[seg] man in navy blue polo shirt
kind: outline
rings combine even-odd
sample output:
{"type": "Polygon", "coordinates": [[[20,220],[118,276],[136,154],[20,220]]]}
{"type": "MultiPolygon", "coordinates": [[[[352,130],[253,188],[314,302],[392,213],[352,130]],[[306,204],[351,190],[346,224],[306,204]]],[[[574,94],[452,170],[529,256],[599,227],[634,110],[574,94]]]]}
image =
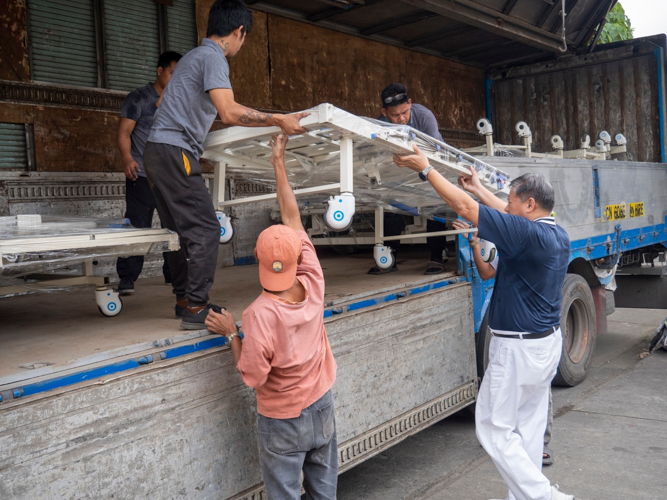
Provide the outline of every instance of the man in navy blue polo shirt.
{"type": "Polygon", "coordinates": [[[478,236],[494,243],[502,257],[499,261],[489,315],[489,326],[494,335],[490,343],[489,364],[479,391],[476,408],[476,428],[478,439],[492,459],[509,488],[508,500],[574,500],[574,496],[561,493],[542,473],[542,441],[547,422],[550,383],[556,372],[562,351],[560,320],[561,292],[569,260],[569,238],[550,215],[555,202],[553,188],[545,178],[538,174],[526,174],[511,181],[507,204],[481,185],[473,169],[470,178],[461,178],[459,182],[466,189],[476,195],[481,204],[448,181],[430,166],[427,157],[414,145],[416,155],[395,156],[396,164],[420,172],[449,206],[460,216],[478,227],[478,236]]]}
{"type": "MultiPolygon", "coordinates": [[[[152,126],[157,102],[169,82],[178,62],[182,56],[176,52],[166,51],[159,56],[156,73],[156,80],[129,93],[124,100],[122,105],[117,137],[117,143],[122,158],[126,182],[126,209],[125,216],[135,228],[150,228],[157,203],[144,173],[142,158],[146,142],[152,126]]],[[[134,294],[134,284],[143,270],[144,256],[132,256],[130,257],[119,257],[117,261],[117,272],[120,279],[117,291],[122,295],[134,294]]],[[[171,275],[168,263],[168,254],[164,253],[163,272],[166,284],[171,282],[171,275]]]]}

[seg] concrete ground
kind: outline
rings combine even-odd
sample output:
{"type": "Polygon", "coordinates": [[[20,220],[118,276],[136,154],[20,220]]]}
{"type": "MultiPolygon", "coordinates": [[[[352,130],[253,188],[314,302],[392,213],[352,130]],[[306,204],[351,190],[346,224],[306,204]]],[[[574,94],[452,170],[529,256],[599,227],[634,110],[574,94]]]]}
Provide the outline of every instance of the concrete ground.
{"type": "MultiPolygon", "coordinates": [[[[545,474],[565,492],[575,495],[578,500],[666,500],[667,494],[667,351],[661,350],[643,359],[639,356],[646,349],[656,327],[667,315],[666,309],[618,309],[609,319],[608,333],[599,337],[588,377],[576,388],[553,388],[555,419],[551,447],[555,458],[554,465],[544,468],[545,474]]],[[[385,500],[414,499],[445,500],[482,500],[506,498],[507,490],[497,470],[476,439],[473,414],[465,410],[440,422],[340,476],[338,499],[343,500],[385,500]]]]}

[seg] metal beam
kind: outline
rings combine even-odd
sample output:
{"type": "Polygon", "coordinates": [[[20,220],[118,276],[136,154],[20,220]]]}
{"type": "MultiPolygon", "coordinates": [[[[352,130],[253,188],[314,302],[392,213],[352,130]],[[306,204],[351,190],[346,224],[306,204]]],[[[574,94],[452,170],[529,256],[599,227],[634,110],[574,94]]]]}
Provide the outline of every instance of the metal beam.
{"type": "Polygon", "coordinates": [[[456,28],[453,29],[448,28],[418,39],[412,40],[405,43],[405,47],[414,47],[430,43],[436,41],[449,39],[458,37],[475,31],[475,28],[468,26],[456,28]]]}
{"type": "Polygon", "coordinates": [[[615,0],[610,3],[605,15],[602,19],[599,24],[595,35],[590,45],[589,53],[592,53],[594,51],[605,25],[610,11],[614,4],[615,0]]]}
{"type": "Polygon", "coordinates": [[[550,7],[546,7],[542,15],[538,21],[536,25],[539,28],[543,28],[544,25],[548,19],[553,13],[561,4],[557,3],[553,3],[550,7]]]}
{"type": "Polygon", "coordinates": [[[559,36],[520,20],[467,0],[399,0],[405,3],[427,10],[432,11],[447,17],[485,30],[495,34],[521,42],[543,50],[548,50],[552,52],[559,52],[563,42],[559,36]]]}
{"type": "Polygon", "coordinates": [[[544,51],[539,53],[528,54],[518,57],[509,59],[501,60],[497,62],[493,63],[487,65],[487,69],[491,69],[504,66],[510,64],[524,63],[524,62],[540,58],[546,56],[549,52],[544,51]]]}
{"type": "MultiPolygon", "coordinates": [[[[351,35],[358,36],[396,47],[407,48],[422,53],[442,58],[441,51],[419,46],[419,43],[426,43],[421,40],[414,41],[411,43],[406,43],[401,40],[380,34],[365,36],[361,34],[359,29],[326,19],[318,22],[309,21],[305,13],[281,7],[259,0],[253,3],[252,8],[256,10],[298,21],[307,22],[314,25],[323,27],[351,35]]],[[[458,36],[464,33],[453,29],[448,29],[438,33],[436,37],[430,36],[433,40],[441,38],[449,38],[449,36],[458,36]]],[[[472,61],[467,64],[476,67],[483,68],[483,66],[472,61]]],[[[465,32],[475,31],[475,28],[465,26],[465,32]]],[[[366,0],[366,5],[370,5],[370,2],[376,0],[366,0]]]]}
{"type": "MultiPolygon", "coordinates": [[[[554,21],[549,31],[555,33],[562,29],[562,21],[559,15],[554,20],[554,21]]],[[[566,0],[566,14],[570,14],[574,10],[579,0],[566,0]]],[[[572,29],[569,30],[572,31],[572,29]]]]}
{"type": "Polygon", "coordinates": [[[588,16],[589,20],[584,22],[580,29],[580,32],[575,43],[577,47],[591,37],[596,27],[602,20],[615,4],[618,0],[610,0],[605,9],[605,2],[601,1],[597,6],[592,15],[588,16]],[[603,12],[604,16],[600,16],[603,12]]]}
{"type": "Polygon", "coordinates": [[[307,19],[308,21],[315,22],[337,15],[345,11],[341,8],[337,7],[333,7],[324,10],[312,15],[308,16],[307,19]]]}
{"type": "Polygon", "coordinates": [[[518,0],[507,0],[504,6],[503,5],[502,13],[506,15],[509,15],[516,4],[518,0]]]}
{"type": "Polygon", "coordinates": [[[438,16],[438,14],[431,12],[422,12],[410,16],[406,16],[378,25],[362,30],[361,34],[366,36],[385,31],[398,27],[418,22],[438,16]]]}
{"type": "Polygon", "coordinates": [[[315,0],[315,1],[329,5],[337,7],[346,8],[364,4],[364,0],[357,1],[351,0],[315,0]]]}
{"type": "Polygon", "coordinates": [[[374,4],[379,2],[382,0],[366,0],[365,4],[351,4],[347,6],[337,6],[329,8],[317,13],[311,15],[307,17],[307,20],[311,22],[316,22],[351,10],[356,9],[374,4]]]}
{"type": "Polygon", "coordinates": [[[484,52],[475,51],[476,53],[468,55],[462,55],[457,58],[462,62],[466,62],[473,59],[488,58],[494,54],[500,51],[508,51],[507,47],[511,45],[515,45],[519,43],[512,40],[508,40],[504,42],[500,42],[496,41],[494,44],[489,44],[488,46],[483,48],[484,52]]]}
{"type": "Polygon", "coordinates": [[[496,39],[495,40],[487,41],[486,42],[473,45],[469,45],[455,50],[449,51],[444,51],[443,54],[444,57],[448,57],[461,56],[459,55],[475,52],[479,50],[506,45],[510,43],[515,43],[514,41],[510,41],[506,40],[503,41],[496,39]]]}

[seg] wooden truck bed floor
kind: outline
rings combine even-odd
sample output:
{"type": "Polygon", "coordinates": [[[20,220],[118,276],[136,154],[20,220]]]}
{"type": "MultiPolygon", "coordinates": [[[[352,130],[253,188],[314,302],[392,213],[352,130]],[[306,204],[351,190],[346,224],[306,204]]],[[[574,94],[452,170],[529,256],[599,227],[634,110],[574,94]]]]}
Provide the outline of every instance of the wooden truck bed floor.
{"type": "MultiPolygon", "coordinates": [[[[45,364],[55,371],[71,367],[74,362],[88,357],[93,362],[147,349],[155,340],[171,338],[174,344],[200,334],[179,330],[179,321],[173,315],[174,297],[162,278],[139,279],[134,295],[123,297],[124,310],[116,317],[104,317],[98,312],[94,297],[86,286],[65,291],[0,299],[0,387],[29,377],[45,364]]],[[[403,246],[398,261],[400,271],[380,276],[371,276],[365,273],[373,264],[371,252],[364,252],[342,256],[328,249],[319,250],[326,281],[326,303],[338,302],[411,284],[417,285],[442,279],[455,271],[455,260],[450,258],[448,274],[425,277],[423,273],[429,260],[426,246],[412,247],[403,246]]],[[[213,303],[227,307],[239,321],[242,312],[261,292],[256,266],[239,266],[218,269],[215,283],[210,295],[213,303]]]]}

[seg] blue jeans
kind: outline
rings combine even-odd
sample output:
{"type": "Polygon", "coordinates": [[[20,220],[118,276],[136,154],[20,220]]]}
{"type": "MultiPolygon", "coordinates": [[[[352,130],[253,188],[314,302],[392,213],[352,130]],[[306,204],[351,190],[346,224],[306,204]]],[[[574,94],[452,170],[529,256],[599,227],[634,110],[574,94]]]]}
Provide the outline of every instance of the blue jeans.
{"type": "Polygon", "coordinates": [[[305,495],[308,500],[331,500],[336,498],[338,467],[337,444],[335,427],[334,408],[331,392],[329,390],[323,397],[302,411],[299,417],[288,419],[275,419],[259,415],[259,430],[260,462],[264,481],[269,500],[299,500],[301,496],[300,476],[303,469],[305,495]]]}

